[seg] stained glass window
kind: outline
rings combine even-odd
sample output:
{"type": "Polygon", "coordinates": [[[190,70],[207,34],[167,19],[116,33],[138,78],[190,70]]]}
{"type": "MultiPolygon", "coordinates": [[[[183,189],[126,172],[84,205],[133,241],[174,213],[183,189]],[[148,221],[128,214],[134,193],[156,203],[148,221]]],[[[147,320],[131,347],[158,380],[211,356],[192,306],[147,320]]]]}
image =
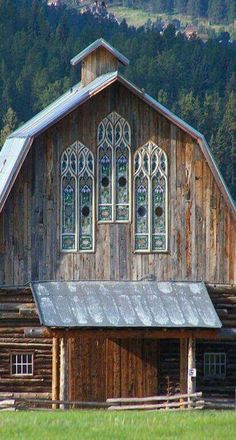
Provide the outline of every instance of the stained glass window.
{"type": "Polygon", "coordinates": [[[94,251],[94,159],[92,154],[81,142],[76,142],[64,151],[61,157],[61,251],[68,252],[79,250],[80,251],[94,251]]]}
{"type": "Polygon", "coordinates": [[[131,140],[130,127],[127,121],[114,111],[99,124],[97,133],[98,151],[98,222],[126,222],[130,221],[130,148],[131,140]]]}
{"type": "Polygon", "coordinates": [[[78,182],[79,204],[79,251],[93,251],[94,247],[94,159],[92,154],[89,149],[80,144],[78,155],[78,169],[79,167],[78,176],[78,182]]]}
{"type": "Polygon", "coordinates": [[[134,158],[134,224],[135,250],[142,252],[159,252],[167,250],[167,161],[167,157],[164,151],[152,142],[149,142],[136,151],[134,158]]]}
{"type": "Polygon", "coordinates": [[[61,160],[61,249],[64,251],[75,251],[77,248],[76,238],[77,224],[77,202],[76,204],[77,196],[77,146],[78,145],[74,144],[65,150],[62,155],[61,160]]]}

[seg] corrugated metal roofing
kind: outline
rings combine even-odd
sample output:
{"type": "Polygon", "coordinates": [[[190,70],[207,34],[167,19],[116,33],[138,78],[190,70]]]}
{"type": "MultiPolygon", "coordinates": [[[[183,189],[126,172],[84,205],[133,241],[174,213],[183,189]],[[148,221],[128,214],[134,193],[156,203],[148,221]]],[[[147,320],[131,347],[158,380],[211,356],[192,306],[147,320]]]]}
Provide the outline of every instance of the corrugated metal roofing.
{"type": "Polygon", "coordinates": [[[77,55],[71,59],[70,63],[74,66],[79,63],[86,57],[98,48],[102,47],[106,49],[116,57],[122,64],[126,66],[129,64],[129,60],[122,54],[108,43],[104,40],[101,38],[91,44],[77,55]]]}
{"type": "Polygon", "coordinates": [[[116,71],[101,76],[97,78],[92,82],[84,87],[79,84],[76,85],[66,93],[10,135],[6,141],[0,153],[0,213],[21,167],[31,145],[35,137],[57,122],[62,118],[91,97],[117,80],[127,87],[134,93],[177,126],[184,130],[197,140],[217,182],[221,190],[227,204],[231,210],[236,221],[236,207],[229,191],[211,153],[207,143],[203,135],[163,106],[150,96],[142,91],[116,71]],[[25,139],[24,143],[21,138],[25,139]]]}
{"type": "Polygon", "coordinates": [[[41,323],[48,327],[68,328],[73,327],[150,327],[187,328],[220,328],[222,325],[216,313],[204,283],[198,282],[116,282],[106,281],[102,282],[92,281],[77,281],[72,282],[42,282],[32,283],[32,289],[38,310],[41,323]]]}

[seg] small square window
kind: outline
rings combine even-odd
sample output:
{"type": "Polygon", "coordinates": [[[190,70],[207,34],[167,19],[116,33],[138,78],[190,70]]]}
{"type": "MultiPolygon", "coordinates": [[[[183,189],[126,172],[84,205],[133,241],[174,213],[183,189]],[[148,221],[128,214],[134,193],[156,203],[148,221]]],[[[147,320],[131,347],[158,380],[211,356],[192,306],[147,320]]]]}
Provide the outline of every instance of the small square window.
{"type": "Polygon", "coordinates": [[[16,376],[17,375],[24,375],[24,376],[33,374],[33,354],[24,354],[18,353],[20,354],[12,354],[11,357],[11,374],[16,376]]]}
{"type": "Polygon", "coordinates": [[[226,354],[224,353],[204,353],[204,377],[207,378],[224,378],[226,374],[226,354]]]}

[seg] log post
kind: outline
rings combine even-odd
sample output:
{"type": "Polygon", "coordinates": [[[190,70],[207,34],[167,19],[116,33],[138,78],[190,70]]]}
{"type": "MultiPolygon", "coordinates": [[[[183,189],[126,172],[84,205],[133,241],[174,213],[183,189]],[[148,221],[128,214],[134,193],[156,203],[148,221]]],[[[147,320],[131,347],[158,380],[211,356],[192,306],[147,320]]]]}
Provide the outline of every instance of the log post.
{"type": "MultiPolygon", "coordinates": [[[[61,401],[63,401],[67,400],[67,368],[68,368],[67,364],[67,360],[68,356],[67,355],[67,339],[63,336],[60,341],[60,394],[59,396],[61,401]]],[[[60,409],[65,409],[66,405],[63,403],[61,404],[60,405],[60,409]]]]}
{"type": "Polygon", "coordinates": [[[187,382],[187,388],[188,394],[192,394],[195,393],[196,389],[196,377],[193,376],[193,369],[196,369],[195,356],[196,342],[194,337],[192,336],[190,336],[188,340],[188,363],[187,382]]]}
{"type": "MultiPolygon", "coordinates": [[[[52,352],[52,400],[59,400],[59,341],[57,337],[53,337],[52,352]]],[[[51,409],[56,409],[58,408],[58,404],[53,404],[51,409]]]]}

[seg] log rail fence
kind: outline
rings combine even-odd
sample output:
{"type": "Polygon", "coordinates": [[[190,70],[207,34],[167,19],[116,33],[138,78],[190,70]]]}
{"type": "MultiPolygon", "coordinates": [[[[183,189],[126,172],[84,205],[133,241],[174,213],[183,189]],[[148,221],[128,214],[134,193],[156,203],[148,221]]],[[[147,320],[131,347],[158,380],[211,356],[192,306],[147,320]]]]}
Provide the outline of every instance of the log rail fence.
{"type": "Polygon", "coordinates": [[[0,398],[0,410],[45,410],[68,409],[96,409],[119,410],[145,410],[178,409],[182,410],[187,409],[204,409],[204,401],[202,398],[202,392],[190,394],[181,394],[169,396],[157,396],[138,398],[110,398],[105,401],[107,402],[92,402],[65,400],[55,400],[44,398],[11,397],[7,398],[0,398]]]}

